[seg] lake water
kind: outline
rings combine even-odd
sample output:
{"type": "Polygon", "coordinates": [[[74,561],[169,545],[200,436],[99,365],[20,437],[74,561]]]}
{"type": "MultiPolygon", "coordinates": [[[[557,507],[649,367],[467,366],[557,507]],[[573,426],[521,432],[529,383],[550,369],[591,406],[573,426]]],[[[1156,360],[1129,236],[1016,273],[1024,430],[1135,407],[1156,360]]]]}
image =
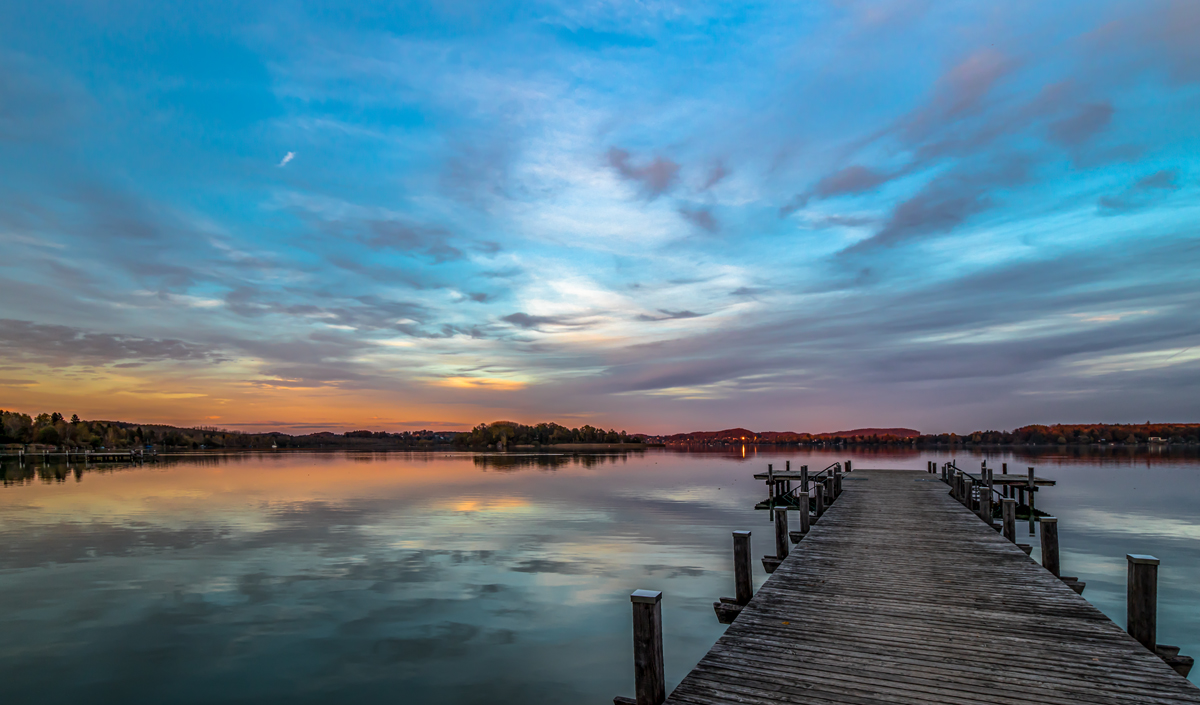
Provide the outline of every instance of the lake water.
{"type": "MultiPolygon", "coordinates": [[[[787,460],[817,470],[836,460],[852,459],[858,467],[921,467],[956,456],[962,469],[978,469],[979,452],[764,452],[689,454],[657,450],[605,455],[483,455],[467,453],[285,453],[185,457],[137,468],[97,471],[54,465],[33,475],[7,463],[0,495],[0,677],[6,702],[73,703],[349,702],[464,703],[608,703],[614,695],[633,695],[630,592],[638,587],[663,591],[664,645],[668,683],[673,687],[723,632],[711,609],[715,597],[732,594],[731,530],[752,529],[755,556],[774,552],[768,514],[752,509],[766,489],[750,475],[787,460]]],[[[1160,557],[1159,639],[1200,657],[1200,462],[1195,451],[1178,455],[1117,450],[1110,453],[1020,455],[988,453],[990,466],[1008,461],[1014,472],[1032,464],[1059,485],[1039,492],[1038,508],[1059,516],[1064,572],[1087,581],[1086,598],[1123,626],[1126,553],[1149,553],[1160,557]]],[[[756,560],[756,585],[766,578],[756,560]]]]}

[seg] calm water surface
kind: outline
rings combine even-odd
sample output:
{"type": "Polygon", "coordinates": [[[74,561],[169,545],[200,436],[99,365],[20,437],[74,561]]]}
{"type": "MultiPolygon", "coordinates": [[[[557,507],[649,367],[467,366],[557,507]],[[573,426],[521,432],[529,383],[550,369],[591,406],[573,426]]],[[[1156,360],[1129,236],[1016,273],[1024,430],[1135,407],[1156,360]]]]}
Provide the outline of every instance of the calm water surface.
{"type": "MultiPolygon", "coordinates": [[[[949,452],[685,454],[657,450],[623,455],[293,454],[206,456],[105,472],[52,466],[31,479],[7,464],[0,494],[0,678],[8,703],[316,702],[602,703],[633,692],[629,592],[639,588],[662,590],[667,676],[672,687],[721,635],[710,602],[732,592],[730,530],[754,530],[755,555],[773,552],[770,523],[753,505],[766,490],[749,475],[786,460],[816,468],[851,457],[859,467],[924,467],[926,459],[948,460],[949,452]]],[[[1160,558],[1160,640],[1200,657],[1200,459],[1119,452],[1086,456],[989,454],[990,464],[1031,465],[1060,484],[1039,494],[1039,508],[1059,515],[1064,572],[1089,582],[1085,597],[1123,625],[1125,553],[1152,553],[1160,558]]],[[[960,467],[978,468],[980,455],[958,452],[960,467]]]]}

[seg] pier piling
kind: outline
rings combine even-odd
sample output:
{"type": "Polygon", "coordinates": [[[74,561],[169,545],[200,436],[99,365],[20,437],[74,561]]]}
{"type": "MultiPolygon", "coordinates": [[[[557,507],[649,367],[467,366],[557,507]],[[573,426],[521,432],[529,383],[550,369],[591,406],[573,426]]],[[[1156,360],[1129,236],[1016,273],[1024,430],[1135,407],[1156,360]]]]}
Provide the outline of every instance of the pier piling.
{"type": "Polygon", "coordinates": [[[660,705],[666,700],[661,615],[661,591],[639,590],[633,592],[630,597],[633,607],[635,690],[636,699],[614,697],[614,705],[660,705]]]}
{"type": "Polygon", "coordinates": [[[1015,527],[1016,519],[1016,500],[1011,498],[1005,498],[1001,500],[1001,506],[1003,533],[1004,538],[1016,544],[1016,531],[1015,527]]]}
{"type": "Polygon", "coordinates": [[[743,606],[749,602],[753,596],[752,575],[751,532],[746,531],[733,531],[734,547],[735,599],[738,605],[743,606]]]}
{"type": "Polygon", "coordinates": [[[1157,574],[1160,560],[1151,555],[1127,554],[1128,569],[1127,586],[1127,633],[1152,651],[1156,649],[1157,574]]]}
{"type": "Polygon", "coordinates": [[[1041,551],[1042,565],[1056,577],[1061,577],[1057,517],[1041,517],[1041,551]]]}
{"type": "Polygon", "coordinates": [[[787,557],[789,553],[789,548],[788,525],[787,512],[785,508],[775,509],[775,533],[776,557],[781,561],[787,557]]]}

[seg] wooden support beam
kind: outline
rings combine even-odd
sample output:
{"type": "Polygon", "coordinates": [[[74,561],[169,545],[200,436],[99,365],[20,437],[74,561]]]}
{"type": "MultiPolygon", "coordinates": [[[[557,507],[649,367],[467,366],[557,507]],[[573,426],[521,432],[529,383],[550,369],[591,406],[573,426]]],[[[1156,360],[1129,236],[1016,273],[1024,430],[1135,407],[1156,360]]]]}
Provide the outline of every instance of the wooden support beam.
{"type": "Polygon", "coordinates": [[[751,531],[732,531],[734,546],[733,554],[734,562],[735,597],[721,597],[718,602],[714,602],[714,608],[718,621],[723,624],[730,624],[734,621],[745,605],[749,603],[753,596],[752,573],[751,531]]]}
{"type": "Polygon", "coordinates": [[[661,591],[635,590],[630,597],[633,608],[635,684],[635,699],[614,699],[614,703],[635,703],[639,705],[660,705],[666,700],[661,615],[661,591]]]}
{"type": "Polygon", "coordinates": [[[802,498],[800,502],[800,509],[799,513],[800,517],[800,532],[802,535],[806,535],[810,529],[810,520],[808,496],[806,492],[805,492],[800,495],[802,498]]]}
{"type": "Polygon", "coordinates": [[[1156,651],[1157,577],[1159,559],[1149,555],[1127,554],[1128,571],[1127,582],[1127,632],[1136,640],[1152,651],[1156,651]]]}
{"type": "Polygon", "coordinates": [[[752,576],[751,531],[734,531],[732,534],[734,543],[735,599],[739,605],[745,605],[750,601],[753,595],[752,576]]]}
{"type": "Polygon", "coordinates": [[[1057,517],[1042,517],[1040,521],[1042,525],[1041,530],[1041,543],[1042,565],[1057,578],[1061,576],[1057,517]]]}
{"type": "Polygon", "coordinates": [[[1005,498],[1001,500],[1001,507],[1003,532],[1003,536],[1011,542],[1016,543],[1016,531],[1015,527],[1016,521],[1016,500],[1011,498],[1005,498]]]}
{"type": "Polygon", "coordinates": [[[775,509],[775,534],[776,556],[781,561],[788,556],[789,550],[788,523],[786,508],[775,509]]]}

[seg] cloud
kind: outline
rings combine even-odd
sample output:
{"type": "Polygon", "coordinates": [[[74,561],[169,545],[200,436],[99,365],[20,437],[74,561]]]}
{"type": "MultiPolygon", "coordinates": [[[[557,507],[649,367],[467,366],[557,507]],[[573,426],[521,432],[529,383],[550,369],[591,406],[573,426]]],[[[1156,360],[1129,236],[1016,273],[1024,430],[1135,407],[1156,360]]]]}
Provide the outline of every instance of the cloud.
{"type": "Polygon", "coordinates": [[[696,318],[706,316],[707,314],[693,312],[689,310],[685,310],[673,311],[665,309],[657,309],[661,315],[657,316],[646,314],[639,314],[635,320],[647,322],[655,322],[669,320],[676,320],[696,318]]]}
{"type": "Polygon", "coordinates": [[[630,152],[613,146],[607,153],[608,164],[624,178],[639,184],[647,200],[652,200],[674,188],[678,180],[680,166],[671,160],[661,157],[656,157],[648,164],[638,167],[631,163],[630,152]]]}
{"type": "Polygon", "coordinates": [[[821,198],[826,198],[846,194],[858,194],[872,189],[889,180],[889,176],[860,165],[850,165],[821,179],[813,189],[813,194],[821,198]]]}
{"type": "Polygon", "coordinates": [[[984,101],[998,82],[1017,68],[1017,63],[997,49],[987,48],[973,52],[946,71],[936,83],[933,95],[929,103],[904,121],[903,132],[909,141],[917,141],[942,128],[945,123],[965,118],[982,110],[984,101]]]}
{"type": "Polygon", "coordinates": [[[1174,169],[1164,169],[1143,177],[1118,194],[1102,197],[1098,200],[1098,209],[1102,215],[1114,215],[1142,209],[1148,207],[1167,194],[1179,190],[1178,171],[1174,169]]]}
{"type": "Polygon", "coordinates": [[[878,223],[878,218],[860,216],[842,215],[830,215],[818,217],[810,220],[805,224],[810,228],[815,229],[821,229],[837,227],[861,227],[878,223]]]}
{"type": "Polygon", "coordinates": [[[795,196],[779,210],[780,217],[785,217],[805,207],[814,198],[824,199],[844,195],[857,195],[876,188],[894,177],[861,165],[851,165],[840,169],[824,177],[809,191],[795,196]]]}
{"type": "Polygon", "coordinates": [[[700,191],[707,191],[727,177],[731,172],[723,163],[719,162],[713,166],[701,187],[700,191]]]}
{"type": "Polygon", "coordinates": [[[1083,107],[1070,117],[1051,123],[1049,130],[1049,135],[1051,139],[1060,144],[1070,147],[1076,147],[1092,138],[1109,125],[1115,110],[1109,102],[1091,104],[1083,107]]]}
{"type": "Polygon", "coordinates": [[[504,321],[524,329],[539,330],[545,326],[580,328],[591,326],[590,322],[582,321],[565,316],[550,316],[532,315],[522,312],[518,312],[500,318],[504,321]]]}
{"type": "Polygon", "coordinates": [[[1028,181],[1030,173],[1030,162],[1017,156],[998,168],[981,172],[953,171],[933,179],[916,194],[896,205],[881,227],[873,236],[846,249],[843,253],[856,253],[882,246],[891,246],[923,237],[948,232],[965,222],[970,217],[994,206],[996,202],[990,195],[993,189],[1010,187],[1028,181]]]}
{"type": "Polygon", "coordinates": [[[215,364],[228,359],[220,350],[175,339],[154,339],[122,334],[98,333],[68,326],[43,324],[23,320],[0,319],[0,349],[6,359],[61,367],[73,365],[106,365],[131,362],[189,361],[215,364]]]}
{"type": "Polygon", "coordinates": [[[296,155],[293,151],[288,151],[281,160],[278,165],[280,167],[284,167],[294,159],[296,155]]]}
{"type": "Polygon", "coordinates": [[[692,209],[685,207],[680,207],[678,210],[679,214],[688,222],[696,227],[711,233],[717,232],[720,228],[719,224],[708,208],[702,208],[692,209]]]}

